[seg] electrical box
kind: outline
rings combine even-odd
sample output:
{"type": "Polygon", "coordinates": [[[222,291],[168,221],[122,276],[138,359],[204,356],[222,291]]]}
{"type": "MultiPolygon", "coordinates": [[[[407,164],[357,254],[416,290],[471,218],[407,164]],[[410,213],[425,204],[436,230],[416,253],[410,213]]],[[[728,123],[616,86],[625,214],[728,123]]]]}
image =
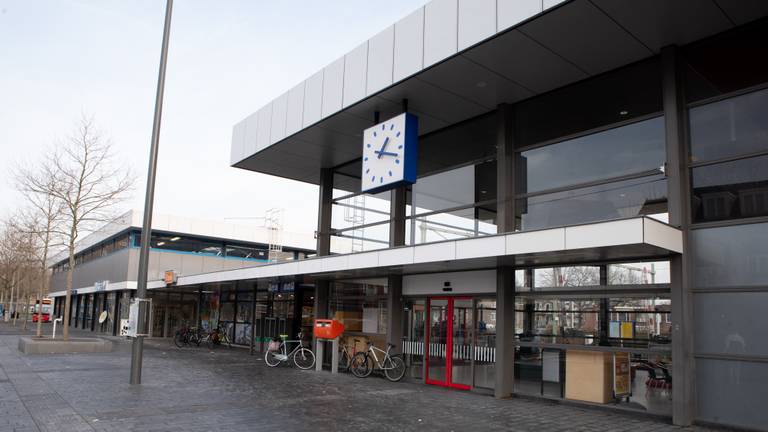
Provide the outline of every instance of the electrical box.
{"type": "Polygon", "coordinates": [[[333,339],[339,337],[344,331],[344,325],[340,321],[333,319],[334,320],[322,319],[315,319],[314,332],[315,337],[322,339],[333,339]]]}
{"type": "Polygon", "coordinates": [[[149,336],[151,309],[151,299],[146,299],[132,298],[129,307],[129,315],[127,320],[121,320],[121,335],[130,337],[149,336]]]}

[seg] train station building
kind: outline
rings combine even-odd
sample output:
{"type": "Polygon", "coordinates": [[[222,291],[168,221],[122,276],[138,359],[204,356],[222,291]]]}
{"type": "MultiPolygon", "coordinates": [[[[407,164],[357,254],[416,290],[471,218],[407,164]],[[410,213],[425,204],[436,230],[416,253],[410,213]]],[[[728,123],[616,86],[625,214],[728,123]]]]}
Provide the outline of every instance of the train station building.
{"type": "Polygon", "coordinates": [[[231,147],[231,166],[318,185],[319,190],[315,256],[289,261],[180,276],[172,288],[219,292],[252,304],[244,319],[254,323],[252,338],[257,343],[278,333],[311,325],[312,318],[335,318],[345,323],[345,338],[395,344],[406,359],[410,380],[503,397],[520,395],[633,410],[671,418],[675,424],[705,423],[768,431],[768,338],[768,246],[768,3],[757,1],[689,0],[674,1],[554,0],[434,0],[372,37],[234,126],[231,147]],[[258,296],[291,291],[291,322],[258,296]]]}

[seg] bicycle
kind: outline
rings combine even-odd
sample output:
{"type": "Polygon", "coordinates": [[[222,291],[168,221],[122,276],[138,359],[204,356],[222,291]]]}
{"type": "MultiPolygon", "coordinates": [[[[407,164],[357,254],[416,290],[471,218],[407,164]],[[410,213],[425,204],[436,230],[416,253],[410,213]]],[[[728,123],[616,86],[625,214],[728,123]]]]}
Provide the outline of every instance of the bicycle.
{"type": "Polygon", "coordinates": [[[340,344],[341,348],[339,355],[339,371],[350,371],[352,360],[356,353],[356,349],[357,343],[361,341],[355,338],[353,347],[352,345],[351,353],[346,344],[340,344]]]}
{"type": "Polygon", "coordinates": [[[389,343],[386,351],[380,349],[376,347],[369,341],[367,350],[359,352],[354,356],[351,365],[351,371],[357,377],[362,378],[367,377],[373,372],[374,366],[384,372],[385,377],[392,382],[396,382],[401,380],[405,374],[406,370],[406,365],[400,354],[391,356],[390,352],[396,345],[389,343]],[[383,354],[383,357],[380,361],[376,352],[383,354]]]}
{"type": "Polygon", "coordinates": [[[175,345],[179,348],[193,344],[193,343],[199,346],[200,340],[199,333],[196,328],[189,327],[187,326],[183,326],[175,332],[173,340],[175,345]]]}
{"type": "Polygon", "coordinates": [[[315,357],[314,353],[303,345],[302,336],[301,331],[298,335],[298,340],[286,340],[289,335],[280,335],[280,339],[274,339],[270,342],[264,358],[266,364],[271,367],[276,367],[282,362],[286,362],[292,357],[295,365],[299,368],[304,370],[311,369],[315,364],[315,357]],[[289,354],[288,348],[289,344],[297,344],[289,354]]]}
{"type": "Polygon", "coordinates": [[[222,330],[220,326],[217,326],[215,329],[210,331],[197,342],[198,347],[202,342],[205,342],[207,347],[212,350],[216,345],[225,345],[229,348],[231,348],[231,341],[226,331],[222,330]]]}

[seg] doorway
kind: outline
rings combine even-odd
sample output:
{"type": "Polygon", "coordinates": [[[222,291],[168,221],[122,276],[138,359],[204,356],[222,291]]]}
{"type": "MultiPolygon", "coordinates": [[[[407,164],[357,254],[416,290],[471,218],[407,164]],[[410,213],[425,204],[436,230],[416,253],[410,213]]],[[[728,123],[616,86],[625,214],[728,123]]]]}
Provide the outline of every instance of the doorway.
{"type": "Polygon", "coordinates": [[[469,390],[472,384],[472,351],[474,322],[473,317],[473,300],[468,297],[433,297],[428,300],[428,324],[427,341],[428,351],[426,365],[426,383],[431,384],[469,390]]]}

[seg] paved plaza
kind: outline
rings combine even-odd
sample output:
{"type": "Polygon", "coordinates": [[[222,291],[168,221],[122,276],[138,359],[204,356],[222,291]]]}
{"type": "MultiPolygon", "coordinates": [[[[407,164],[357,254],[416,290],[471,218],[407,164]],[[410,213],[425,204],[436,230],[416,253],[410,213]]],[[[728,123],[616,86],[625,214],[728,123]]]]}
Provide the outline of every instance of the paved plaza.
{"type": "Polygon", "coordinates": [[[242,349],[219,349],[213,352],[200,348],[178,349],[167,341],[147,341],[142,386],[128,385],[130,344],[117,338],[114,352],[105,354],[77,354],[25,356],[17,351],[18,335],[27,333],[0,322],[0,431],[335,431],[339,430],[374,431],[649,431],[684,430],[654,419],[557,403],[519,398],[500,401],[488,396],[406,382],[392,383],[380,378],[358,379],[346,374],[335,376],[287,367],[269,369],[261,360],[242,349]]]}

